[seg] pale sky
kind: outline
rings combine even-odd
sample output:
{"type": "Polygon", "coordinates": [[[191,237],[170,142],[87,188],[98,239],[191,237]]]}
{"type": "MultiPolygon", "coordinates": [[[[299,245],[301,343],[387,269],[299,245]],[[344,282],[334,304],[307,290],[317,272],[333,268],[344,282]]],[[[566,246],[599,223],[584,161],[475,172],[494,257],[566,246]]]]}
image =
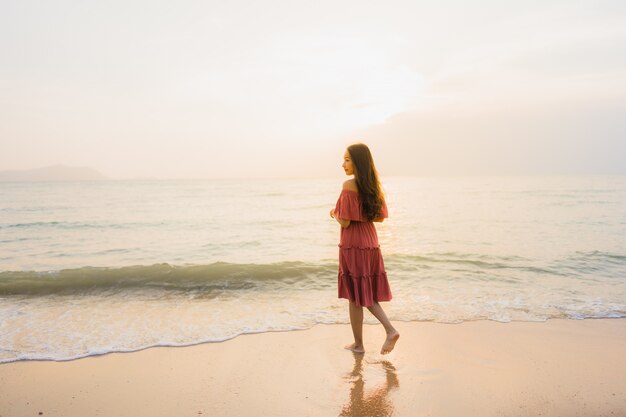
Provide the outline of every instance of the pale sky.
{"type": "Polygon", "coordinates": [[[622,1],[292,1],[116,1],[0,1],[0,170],[37,168],[48,165],[90,166],[113,178],[341,177],[342,156],[347,144],[360,141],[369,144],[381,175],[626,174],[626,2],[622,1]]]}

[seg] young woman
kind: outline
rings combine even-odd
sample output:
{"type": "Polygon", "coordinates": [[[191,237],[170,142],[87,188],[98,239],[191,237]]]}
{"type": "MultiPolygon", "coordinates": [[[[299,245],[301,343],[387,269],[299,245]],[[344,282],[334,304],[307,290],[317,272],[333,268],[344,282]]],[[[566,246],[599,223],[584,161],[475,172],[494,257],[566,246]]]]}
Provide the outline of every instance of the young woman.
{"type": "Polygon", "coordinates": [[[341,226],[339,250],[338,296],[349,300],[349,314],[355,342],[344,347],[356,353],[365,353],[362,334],[363,324],[363,307],[367,308],[384,326],[387,336],[380,353],[386,354],[392,351],[400,335],[390,322],[378,301],[389,301],[392,297],[384,266],[374,222],[381,222],[388,217],[387,207],[370,150],[365,144],[357,143],[348,147],[344,155],[343,169],[347,175],[354,175],[354,178],[344,182],[342,190],[335,207],[329,213],[341,226]]]}

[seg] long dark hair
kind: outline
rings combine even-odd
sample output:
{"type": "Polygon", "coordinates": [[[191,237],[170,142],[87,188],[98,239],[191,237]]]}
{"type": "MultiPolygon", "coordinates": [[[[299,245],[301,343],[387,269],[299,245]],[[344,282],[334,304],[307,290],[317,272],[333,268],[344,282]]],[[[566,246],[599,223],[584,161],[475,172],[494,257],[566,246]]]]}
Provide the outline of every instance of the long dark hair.
{"type": "Polygon", "coordinates": [[[349,146],[347,150],[350,156],[353,166],[355,180],[362,202],[363,213],[369,222],[373,220],[379,215],[384,199],[384,195],[370,150],[364,143],[356,143],[349,146]]]}

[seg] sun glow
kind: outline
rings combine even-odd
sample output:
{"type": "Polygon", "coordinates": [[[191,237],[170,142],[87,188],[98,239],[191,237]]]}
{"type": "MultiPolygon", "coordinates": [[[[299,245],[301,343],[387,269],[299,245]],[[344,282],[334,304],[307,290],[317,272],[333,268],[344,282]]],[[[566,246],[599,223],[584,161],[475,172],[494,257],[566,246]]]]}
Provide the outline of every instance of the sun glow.
{"type": "Polygon", "coordinates": [[[394,50],[393,43],[363,39],[353,36],[338,34],[303,33],[289,36],[282,35],[269,39],[241,64],[237,68],[197,75],[196,89],[193,94],[212,97],[226,103],[237,103],[232,122],[246,129],[255,126],[259,130],[283,137],[291,137],[295,134],[301,135],[304,130],[313,135],[341,133],[379,123],[395,113],[409,110],[418,96],[423,84],[422,76],[393,59],[394,50]],[[236,123],[237,115],[245,115],[245,123],[236,123]]]}

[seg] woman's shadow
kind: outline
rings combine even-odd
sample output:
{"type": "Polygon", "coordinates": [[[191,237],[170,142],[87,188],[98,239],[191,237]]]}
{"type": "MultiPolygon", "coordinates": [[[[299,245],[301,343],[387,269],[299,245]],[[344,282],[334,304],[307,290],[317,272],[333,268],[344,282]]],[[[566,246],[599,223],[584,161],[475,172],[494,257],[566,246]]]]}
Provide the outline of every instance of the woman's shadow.
{"type": "Polygon", "coordinates": [[[370,416],[374,417],[391,416],[393,413],[394,407],[388,395],[391,390],[399,387],[399,382],[396,370],[392,363],[388,361],[376,362],[381,365],[385,373],[385,381],[371,389],[366,394],[365,389],[365,382],[363,372],[363,360],[365,355],[354,353],[355,365],[349,377],[352,382],[349,401],[343,408],[338,417],[350,416],[355,417],[361,417],[370,416]]]}

